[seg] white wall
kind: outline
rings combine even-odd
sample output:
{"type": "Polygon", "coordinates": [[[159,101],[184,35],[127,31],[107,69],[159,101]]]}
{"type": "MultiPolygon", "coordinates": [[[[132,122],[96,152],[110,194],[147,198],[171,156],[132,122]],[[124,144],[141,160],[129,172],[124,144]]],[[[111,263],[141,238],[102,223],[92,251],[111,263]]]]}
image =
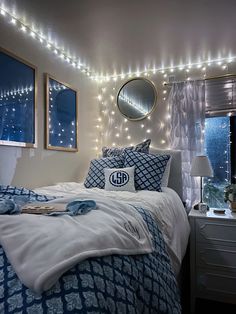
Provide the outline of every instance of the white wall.
{"type": "Polygon", "coordinates": [[[61,181],[73,181],[82,179],[87,171],[89,160],[96,155],[95,147],[98,130],[96,127],[96,121],[98,114],[97,97],[97,86],[85,76],[67,64],[64,63],[55,57],[50,52],[43,48],[33,39],[26,37],[19,31],[4,22],[0,20],[0,46],[12,52],[22,58],[35,65],[38,69],[38,95],[37,99],[38,109],[37,119],[38,125],[38,148],[34,149],[0,146],[0,184],[10,184],[31,187],[46,185],[61,181]],[[44,93],[44,72],[49,73],[61,81],[69,83],[79,91],[79,153],[51,151],[44,149],[44,110],[45,106],[44,93]]]}

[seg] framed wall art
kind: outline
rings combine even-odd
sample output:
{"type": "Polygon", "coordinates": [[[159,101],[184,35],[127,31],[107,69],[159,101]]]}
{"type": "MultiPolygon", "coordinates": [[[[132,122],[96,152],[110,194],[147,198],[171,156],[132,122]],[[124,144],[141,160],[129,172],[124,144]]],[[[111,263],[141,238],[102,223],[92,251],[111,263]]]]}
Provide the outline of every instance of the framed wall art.
{"type": "Polygon", "coordinates": [[[78,110],[77,91],[71,87],[67,84],[61,82],[56,79],[48,74],[46,74],[46,149],[55,150],[69,151],[73,152],[78,151],[78,110]]]}
{"type": "Polygon", "coordinates": [[[37,145],[36,140],[37,139],[36,132],[36,80],[37,72],[36,67],[2,48],[0,48],[0,128],[0,145],[7,145],[34,148],[37,145]]]}

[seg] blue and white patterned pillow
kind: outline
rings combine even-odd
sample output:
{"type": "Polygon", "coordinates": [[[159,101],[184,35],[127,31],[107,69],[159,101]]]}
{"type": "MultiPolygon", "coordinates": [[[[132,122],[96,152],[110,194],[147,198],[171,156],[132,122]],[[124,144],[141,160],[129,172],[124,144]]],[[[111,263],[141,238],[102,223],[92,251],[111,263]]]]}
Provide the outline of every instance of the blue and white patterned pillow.
{"type": "Polygon", "coordinates": [[[134,179],[134,172],[135,168],[134,166],[132,167],[113,169],[105,169],[105,190],[110,191],[124,191],[135,192],[134,179]]]}
{"type": "Polygon", "coordinates": [[[156,155],[141,153],[133,151],[127,151],[125,154],[124,167],[130,167],[135,166],[135,186],[137,190],[145,190],[156,191],[161,192],[161,182],[167,163],[170,158],[170,155],[156,155]]]}
{"type": "Polygon", "coordinates": [[[85,180],[84,185],[86,188],[92,188],[96,187],[102,189],[104,189],[105,185],[105,178],[104,169],[107,168],[122,168],[123,166],[123,158],[118,156],[116,157],[110,157],[97,159],[93,159],[90,164],[90,168],[89,169],[88,174],[85,180]]]}
{"type": "Polygon", "coordinates": [[[148,154],[149,152],[149,148],[151,143],[151,139],[148,139],[136,145],[133,150],[137,152],[140,152],[148,154]]]}
{"type": "Polygon", "coordinates": [[[132,146],[128,147],[103,147],[102,150],[102,156],[105,157],[111,157],[120,156],[124,154],[127,150],[133,150],[134,147],[132,146]]]}
{"type": "Polygon", "coordinates": [[[103,147],[102,150],[102,156],[105,157],[110,157],[119,156],[123,155],[126,151],[131,150],[133,150],[138,152],[149,153],[149,148],[151,141],[151,139],[144,140],[146,141],[140,143],[135,146],[125,147],[117,148],[119,147],[103,147]]]}

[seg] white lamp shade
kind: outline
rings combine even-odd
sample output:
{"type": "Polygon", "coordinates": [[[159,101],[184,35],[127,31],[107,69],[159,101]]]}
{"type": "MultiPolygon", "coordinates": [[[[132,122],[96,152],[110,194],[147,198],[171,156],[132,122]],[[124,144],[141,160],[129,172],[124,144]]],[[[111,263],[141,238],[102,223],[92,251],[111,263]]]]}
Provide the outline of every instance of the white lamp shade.
{"type": "Polygon", "coordinates": [[[213,170],[210,162],[207,156],[197,156],[193,158],[192,162],[190,175],[192,176],[207,177],[213,177],[213,170]]]}

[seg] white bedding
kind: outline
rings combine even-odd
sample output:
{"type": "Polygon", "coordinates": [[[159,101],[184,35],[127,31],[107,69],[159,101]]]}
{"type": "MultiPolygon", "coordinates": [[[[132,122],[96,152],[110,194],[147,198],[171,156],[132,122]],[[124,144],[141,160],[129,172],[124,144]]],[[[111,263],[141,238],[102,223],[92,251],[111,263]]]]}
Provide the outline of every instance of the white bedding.
{"type": "Polygon", "coordinates": [[[178,274],[187,246],[190,229],[186,212],[182,203],[182,202],[176,192],[169,188],[162,188],[163,192],[143,191],[132,192],[120,191],[107,191],[95,188],[91,189],[86,189],[82,183],[66,182],[51,186],[34,189],[36,193],[48,195],[69,197],[78,196],[91,198],[91,192],[95,196],[102,196],[108,198],[119,200],[127,201],[131,204],[136,204],[152,212],[158,225],[162,231],[164,239],[166,243],[175,273],[178,274]]]}
{"type": "MultiPolygon", "coordinates": [[[[98,207],[85,215],[71,217],[68,215],[58,217],[31,215],[26,214],[18,215],[0,215],[0,241],[9,260],[20,280],[29,288],[37,293],[41,293],[51,288],[64,273],[75,265],[82,261],[91,257],[111,255],[112,254],[133,255],[151,253],[153,250],[151,236],[147,227],[141,216],[134,207],[121,201],[113,200],[94,195],[94,199],[98,207]]],[[[74,196],[72,197],[61,198],[48,202],[51,204],[67,204],[78,198],[74,196]]]]}

